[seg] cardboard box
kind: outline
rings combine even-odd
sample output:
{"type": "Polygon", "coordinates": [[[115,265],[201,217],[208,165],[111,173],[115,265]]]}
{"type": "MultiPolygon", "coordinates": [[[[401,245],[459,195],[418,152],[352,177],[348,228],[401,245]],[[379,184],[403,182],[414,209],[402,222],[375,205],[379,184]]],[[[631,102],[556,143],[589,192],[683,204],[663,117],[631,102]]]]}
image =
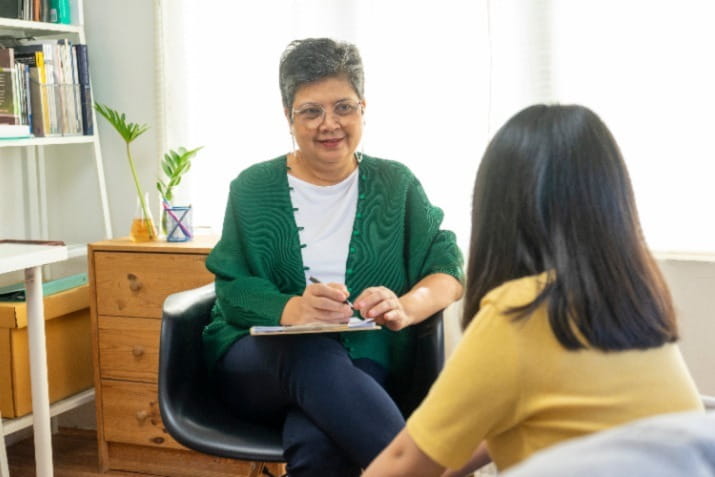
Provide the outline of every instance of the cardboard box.
{"type": "MultiPolygon", "coordinates": [[[[54,402],[93,386],[93,378],[89,302],[89,285],[85,285],[44,297],[45,312],[47,359],[50,402],[54,402]]],[[[4,418],[20,417],[32,412],[26,302],[0,302],[0,409],[4,418]]]]}

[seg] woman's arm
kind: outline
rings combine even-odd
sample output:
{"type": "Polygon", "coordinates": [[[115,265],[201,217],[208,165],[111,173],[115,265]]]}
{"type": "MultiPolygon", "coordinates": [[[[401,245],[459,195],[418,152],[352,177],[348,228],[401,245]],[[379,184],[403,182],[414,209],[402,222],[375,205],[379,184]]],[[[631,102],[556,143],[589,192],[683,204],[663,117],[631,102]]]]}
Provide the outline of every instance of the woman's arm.
{"type": "Polygon", "coordinates": [[[491,463],[491,457],[488,452],[485,440],[483,441],[472,455],[469,461],[462,467],[456,470],[446,470],[440,477],[464,477],[470,475],[475,471],[488,464],[491,463]]]}
{"type": "Polygon", "coordinates": [[[443,309],[461,297],[463,292],[463,286],[454,276],[443,273],[435,273],[426,276],[421,280],[407,293],[400,298],[402,307],[412,324],[418,323],[437,312],[443,309]]]}
{"type": "Polygon", "coordinates": [[[420,322],[459,299],[463,291],[463,259],[454,234],[447,230],[439,229],[443,219],[443,211],[431,204],[419,182],[407,168],[403,167],[398,181],[407,181],[404,199],[403,225],[404,239],[402,254],[405,260],[405,270],[411,289],[398,298],[392,290],[382,287],[372,287],[365,290],[354,301],[362,316],[366,318],[373,318],[379,323],[395,331],[420,322]]]}
{"type": "Polygon", "coordinates": [[[457,279],[450,275],[442,273],[435,273],[426,276],[421,280],[408,292],[399,298],[389,289],[385,287],[371,287],[364,290],[355,301],[355,307],[364,318],[373,318],[379,324],[383,324],[393,331],[399,330],[422,321],[460,298],[463,291],[463,286],[457,279]]]}
{"type": "Polygon", "coordinates": [[[378,476],[412,476],[419,477],[423,476],[458,477],[465,477],[487,464],[491,461],[485,442],[481,443],[468,462],[461,468],[457,470],[446,469],[433,460],[419,448],[407,431],[403,429],[395,438],[368,467],[362,475],[363,477],[378,476]]]}
{"type": "Polygon", "coordinates": [[[379,477],[402,476],[421,477],[440,476],[445,468],[434,461],[418,447],[407,431],[403,429],[369,466],[361,476],[366,477],[379,477]]]}

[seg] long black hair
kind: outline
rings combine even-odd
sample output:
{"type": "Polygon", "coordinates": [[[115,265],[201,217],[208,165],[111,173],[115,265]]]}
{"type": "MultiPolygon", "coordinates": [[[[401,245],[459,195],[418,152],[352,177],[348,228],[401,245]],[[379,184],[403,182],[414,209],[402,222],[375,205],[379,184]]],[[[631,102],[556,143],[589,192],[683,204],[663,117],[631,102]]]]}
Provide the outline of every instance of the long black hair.
{"type": "Polygon", "coordinates": [[[534,105],[516,114],[498,131],[486,149],[477,174],[473,197],[471,246],[467,270],[467,286],[462,324],[465,328],[479,310],[481,300],[488,291],[509,280],[547,272],[547,284],[533,302],[511,310],[515,319],[524,319],[540,306],[546,304],[551,327],[559,342],[569,350],[590,346],[604,350],[647,349],[677,340],[677,331],[671,298],[662,276],[643,239],[629,176],[620,151],[610,131],[594,112],[579,105],[534,105]],[[580,341],[574,327],[587,342],[580,341]]]}

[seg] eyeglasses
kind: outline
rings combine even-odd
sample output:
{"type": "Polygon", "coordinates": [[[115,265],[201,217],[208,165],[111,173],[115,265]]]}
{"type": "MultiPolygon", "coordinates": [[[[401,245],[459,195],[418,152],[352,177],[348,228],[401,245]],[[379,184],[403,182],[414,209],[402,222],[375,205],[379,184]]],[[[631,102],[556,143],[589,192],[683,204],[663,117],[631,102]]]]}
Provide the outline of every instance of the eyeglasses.
{"type": "MultiPolygon", "coordinates": [[[[318,127],[325,120],[326,114],[325,108],[321,104],[307,103],[292,111],[292,119],[298,122],[305,127],[313,129],[318,127]]],[[[359,116],[358,111],[362,112],[362,104],[358,102],[350,100],[343,100],[334,104],[332,109],[333,115],[341,125],[345,125],[354,120],[359,116]]]]}

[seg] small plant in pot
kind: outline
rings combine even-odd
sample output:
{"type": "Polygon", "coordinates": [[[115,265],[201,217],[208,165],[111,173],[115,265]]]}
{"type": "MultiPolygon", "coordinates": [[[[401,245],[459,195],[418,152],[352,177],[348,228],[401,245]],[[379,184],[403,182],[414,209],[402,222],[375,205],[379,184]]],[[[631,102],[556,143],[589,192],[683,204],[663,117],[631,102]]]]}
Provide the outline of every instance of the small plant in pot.
{"type": "Polygon", "coordinates": [[[105,105],[94,103],[95,110],[109,122],[123,139],[125,143],[127,157],[137,194],[137,201],[138,207],[132,222],[130,235],[134,241],[152,241],[157,239],[157,234],[153,219],[149,208],[147,196],[142,190],[137,173],[131,149],[131,143],[150,128],[148,125],[128,122],[124,113],[120,113],[105,105]]]}
{"type": "Polygon", "coordinates": [[[192,160],[203,146],[189,150],[182,147],[164,154],[161,164],[162,171],[166,177],[166,181],[159,179],[156,184],[157,189],[162,197],[162,231],[168,241],[186,241],[191,239],[193,234],[191,223],[191,206],[181,206],[171,205],[174,198],[174,188],[180,184],[183,176],[190,170],[192,160]]]}

